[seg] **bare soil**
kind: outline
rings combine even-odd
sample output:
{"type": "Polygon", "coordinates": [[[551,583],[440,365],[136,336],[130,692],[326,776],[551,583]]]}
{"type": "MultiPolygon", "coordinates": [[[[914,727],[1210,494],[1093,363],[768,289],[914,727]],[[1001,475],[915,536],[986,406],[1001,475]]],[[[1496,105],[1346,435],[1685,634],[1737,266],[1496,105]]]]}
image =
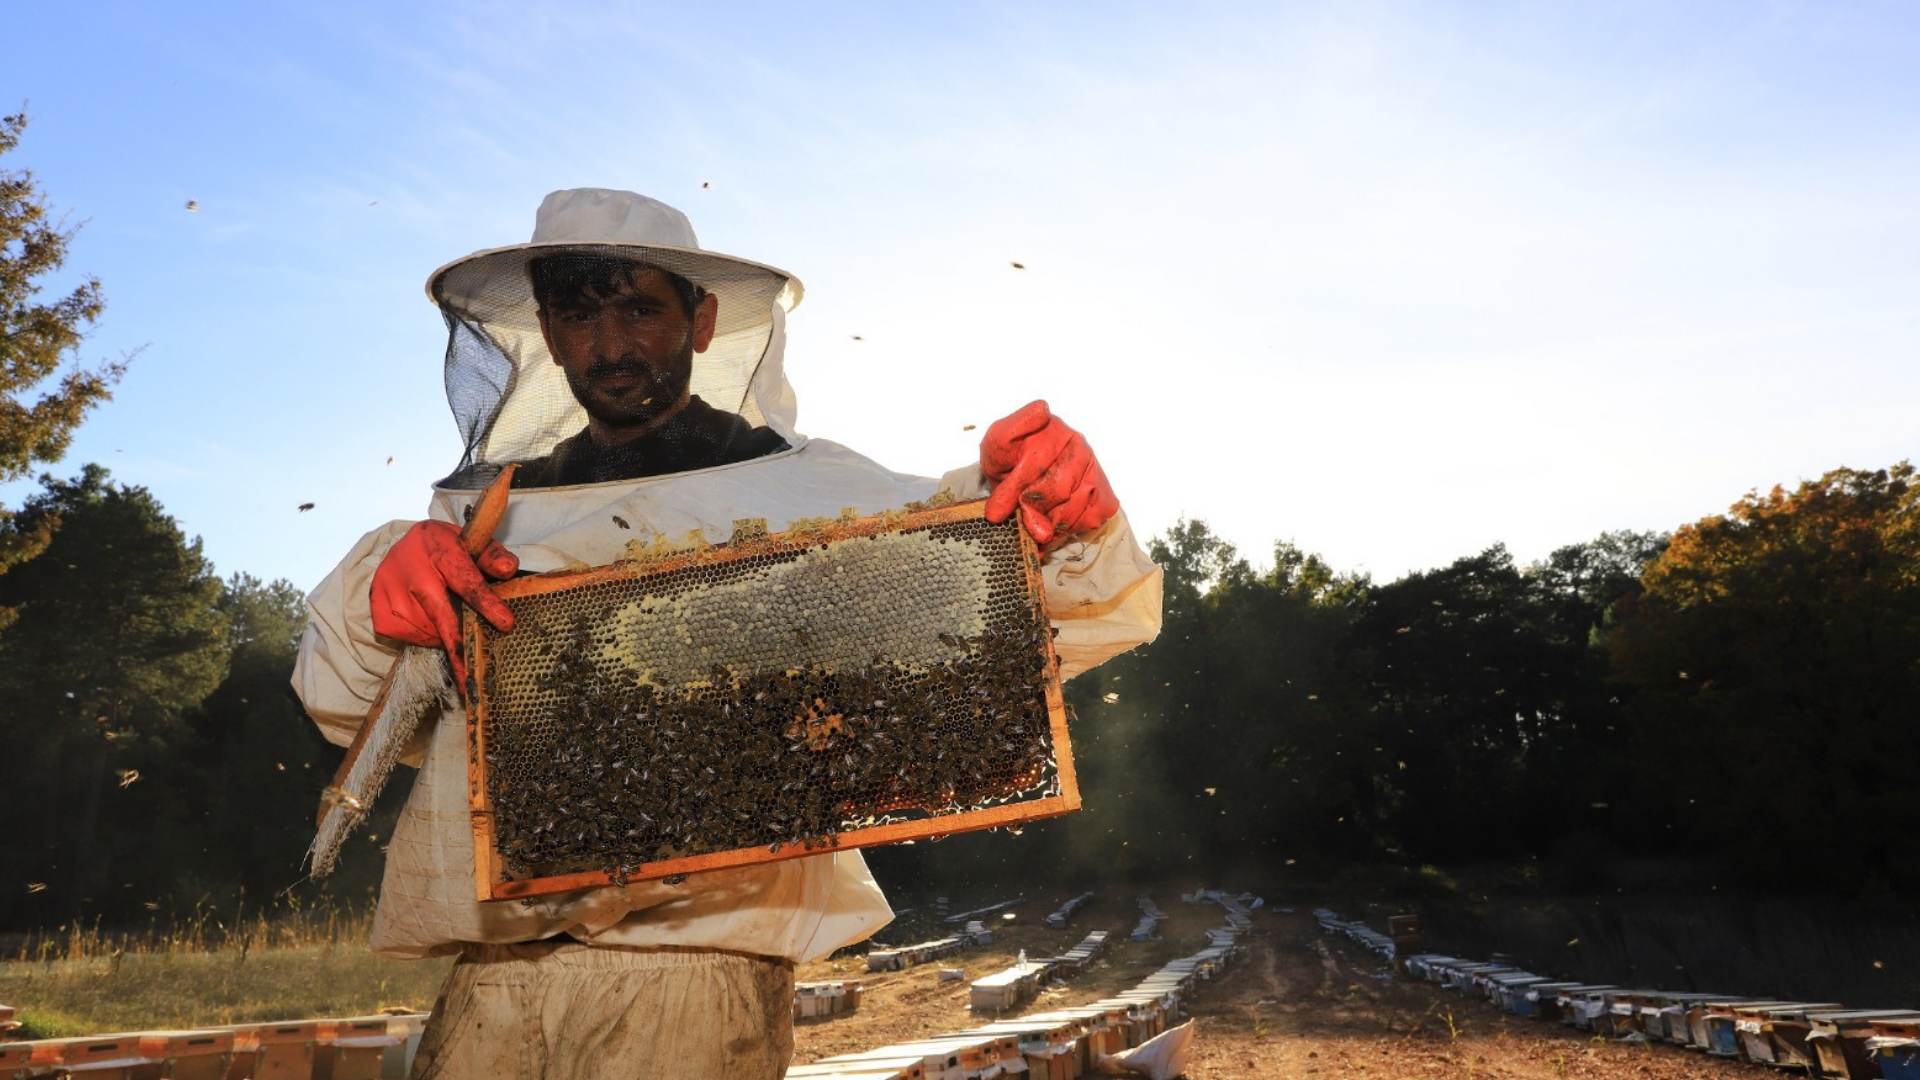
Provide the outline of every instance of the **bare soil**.
{"type": "MultiPolygon", "coordinates": [[[[1510,1016],[1489,1003],[1392,974],[1384,962],[1343,939],[1324,937],[1304,907],[1290,916],[1266,909],[1255,913],[1255,931],[1225,975],[1202,985],[1188,1003],[1198,1034],[1186,1074],[1192,1080],[1256,1077],[1392,1080],[1756,1080],[1769,1073],[1763,1066],[1719,1060],[1674,1046],[1600,1041],[1558,1024],[1510,1016]]],[[[870,974],[859,956],[801,966],[801,980],[859,979],[865,989],[854,1013],[802,1022],[796,1029],[796,1063],[957,1030],[980,1022],[968,1009],[967,981],[937,982],[939,967],[964,967],[968,980],[1010,967],[1020,949],[1035,957],[1065,951],[1092,929],[1113,931],[1105,957],[1086,973],[1020,1011],[1039,1011],[1101,998],[1130,987],[1171,959],[1203,948],[1202,931],[1224,922],[1218,905],[1184,906],[1174,896],[1156,897],[1171,917],[1155,942],[1135,943],[1126,939],[1138,916],[1130,897],[1102,897],[1087,905],[1064,932],[1039,926],[1040,909],[996,928],[996,943],[902,972],[870,974]]],[[[899,945],[941,935],[933,928],[924,935],[883,932],[882,939],[899,945]]]]}

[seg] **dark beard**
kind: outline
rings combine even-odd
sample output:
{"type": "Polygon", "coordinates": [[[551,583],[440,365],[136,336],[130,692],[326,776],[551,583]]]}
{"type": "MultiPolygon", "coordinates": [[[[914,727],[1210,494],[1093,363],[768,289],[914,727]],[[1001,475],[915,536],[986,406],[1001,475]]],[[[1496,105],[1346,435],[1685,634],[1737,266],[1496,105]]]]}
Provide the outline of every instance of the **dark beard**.
{"type": "Polygon", "coordinates": [[[525,467],[515,481],[516,486],[546,486],[612,481],[673,473],[748,460],[788,448],[789,443],[767,428],[752,428],[737,414],[723,413],[693,395],[684,408],[639,437],[609,445],[599,444],[586,430],[558,445],[554,453],[525,467]]]}
{"type": "Polygon", "coordinates": [[[663,369],[635,360],[605,361],[591,365],[578,380],[569,375],[569,386],[575,398],[592,419],[619,434],[642,434],[684,404],[688,395],[693,351],[690,335],[672,362],[663,369]],[[604,396],[597,392],[597,384],[602,380],[625,377],[637,380],[636,385],[622,394],[604,396]]]}

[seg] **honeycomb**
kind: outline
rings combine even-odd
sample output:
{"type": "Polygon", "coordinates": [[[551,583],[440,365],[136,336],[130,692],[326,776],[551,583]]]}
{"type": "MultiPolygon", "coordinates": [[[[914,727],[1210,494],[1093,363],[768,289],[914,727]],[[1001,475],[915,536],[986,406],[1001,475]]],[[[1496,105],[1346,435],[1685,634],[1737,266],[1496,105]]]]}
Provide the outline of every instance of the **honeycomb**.
{"type": "Polygon", "coordinates": [[[755,849],[754,862],[830,846],[875,826],[940,818],[943,831],[964,831],[968,811],[1060,794],[1054,737],[1058,688],[1035,551],[1016,524],[989,525],[973,504],[922,513],[833,522],[672,558],[509,582],[498,590],[517,619],[512,633],[496,634],[475,618],[467,622],[477,690],[474,701],[476,797],[484,791],[498,873],[507,881],[597,873],[614,882],[658,874],[659,864],[755,849]]]}

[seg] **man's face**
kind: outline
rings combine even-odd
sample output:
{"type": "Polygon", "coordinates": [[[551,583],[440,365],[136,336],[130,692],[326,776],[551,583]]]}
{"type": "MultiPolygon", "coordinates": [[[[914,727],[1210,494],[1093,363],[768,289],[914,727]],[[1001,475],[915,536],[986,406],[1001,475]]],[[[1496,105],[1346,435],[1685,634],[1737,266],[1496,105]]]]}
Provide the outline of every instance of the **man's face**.
{"type": "Polygon", "coordinates": [[[618,278],[604,291],[586,291],[555,299],[539,318],[551,356],[563,369],[575,397],[587,411],[594,434],[615,439],[640,435],[686,400],[694,353],[706,351],[714,332],[717,301],[707,295],[689,317],[664,271],[640,266],[618,278]]]}

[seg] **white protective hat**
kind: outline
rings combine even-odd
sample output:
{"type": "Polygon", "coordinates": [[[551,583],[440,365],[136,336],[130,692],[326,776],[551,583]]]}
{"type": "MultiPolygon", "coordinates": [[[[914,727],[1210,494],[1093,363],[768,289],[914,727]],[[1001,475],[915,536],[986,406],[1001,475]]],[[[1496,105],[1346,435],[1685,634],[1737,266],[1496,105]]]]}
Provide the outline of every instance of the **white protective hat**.
{"type": "Polygon", "coordinates": [[[772,266],[701,249],[687,216],[660,201],[628,191],[588,188],[552,192],[541,202],[529,243],[480,251],[439,268],[428,278],[427,292],[447,318],[450,334],[445,370],[448,397],[465,444],[465,455],[449,486],[477,486],[501,464],[538,458],[585,425],[585,416],[548,351],[539,326],[528,265],[537,258],[568,254],[618,257],[666,270],[704,288],[718,300],[716,335],[707,350],[696,357],[690,389],[710,405],[772,429],[794,442],[795,403],[781,367],[785,312],[799,304],[804,288],[791,274],[772,266]]]}

